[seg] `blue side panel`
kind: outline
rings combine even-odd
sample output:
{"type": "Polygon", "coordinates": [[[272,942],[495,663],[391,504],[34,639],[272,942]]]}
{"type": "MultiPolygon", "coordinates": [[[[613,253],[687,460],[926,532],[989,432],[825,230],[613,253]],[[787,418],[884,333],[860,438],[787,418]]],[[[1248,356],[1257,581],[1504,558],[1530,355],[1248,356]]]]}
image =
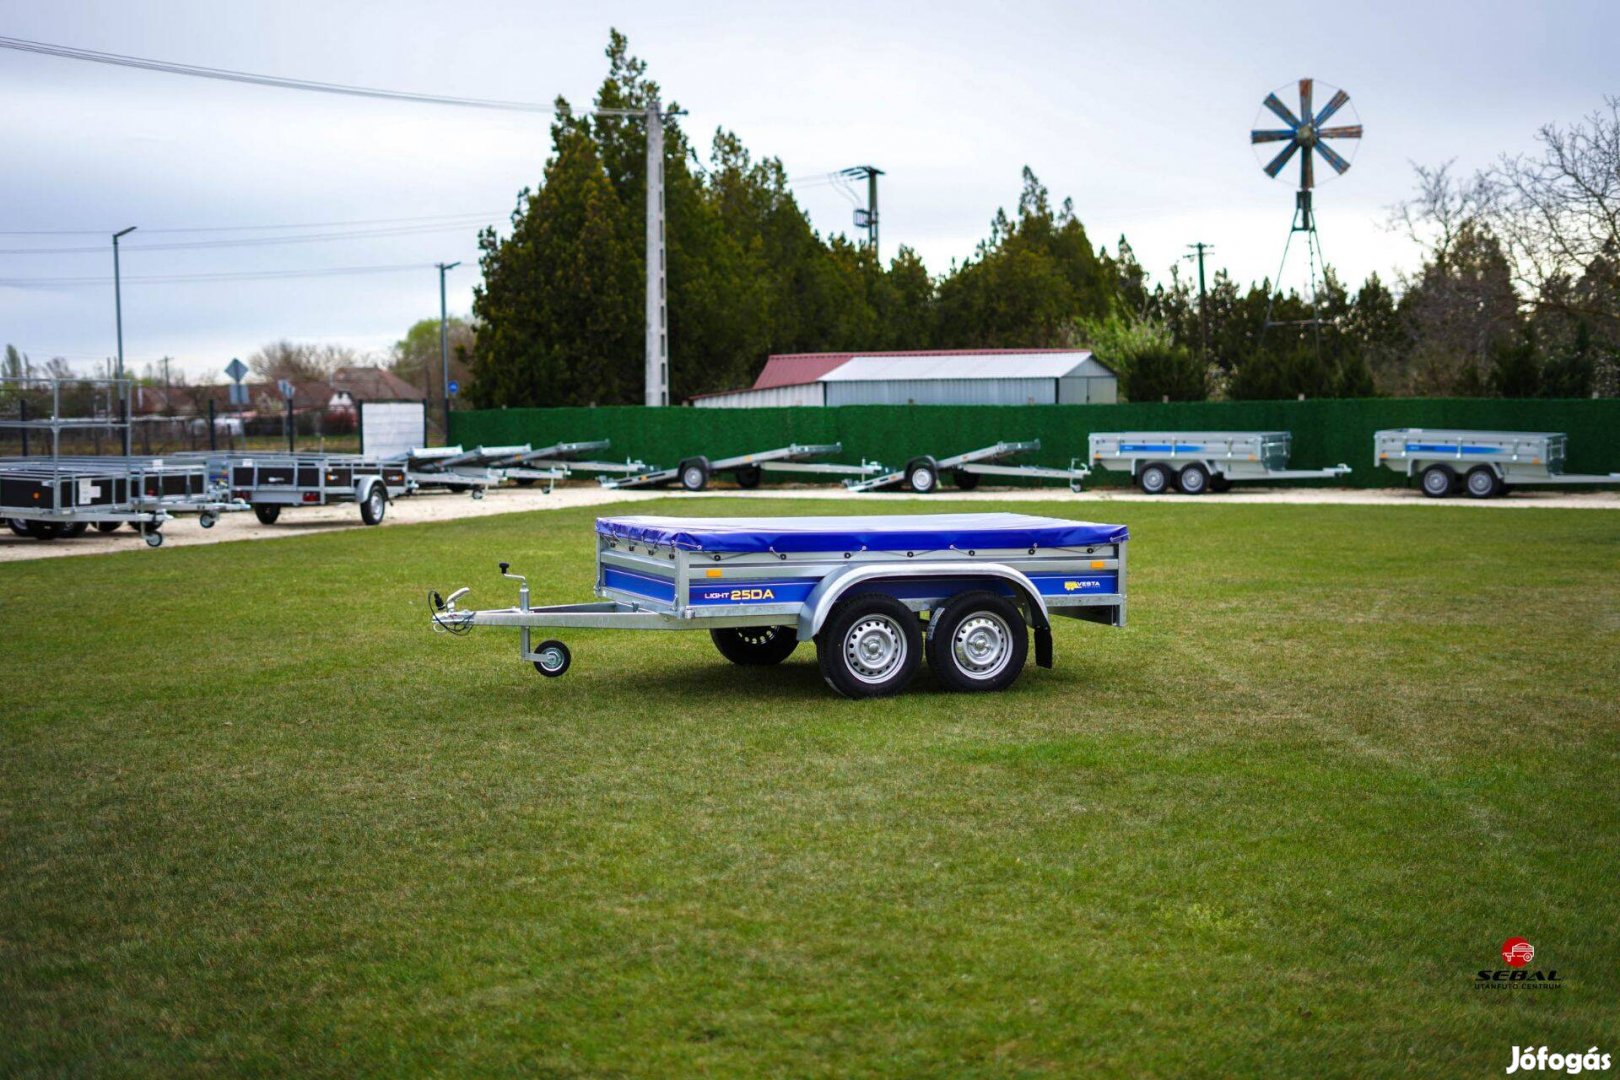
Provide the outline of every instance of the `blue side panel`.
{"type": "MultiPolygon", "coordinates": [[[[1451,455],[1459,453],[1458,446],[1443,444],[1406,443],[1405,450],[1409,453],[1433,453],[1451,455]]],[[[1462,445],[1460,449],[1460,453],[1464,455],[1484,455],[1502,453],[1506,452],[1503,448],[1490,446],[1474,446],[1462,445]]]]}
{"type": "Polygon", "coordinates": [[[609,566],[603,568],[602,582],[604,586],[632,593],[668,603],[674,603],[674,584],[672,580],[646,575],[615,567],[609,566]]]}
{"type": "Polygon", "coordinates": [[[792,579],[773,581],[711,581],[690,586],[689,603],[694,606],[723,606],[766,603],[802,603],[818,583],[820,579],[792,579]]]}
{"type": "Polygon", "coordinates": [[[1178,451],[1198,452],[1203,449],[1201,445],[1187,444],[1180,444],[1173,446],[1169,444],[1156,444],[1134,443],[1132,444],[1121,444],[1119,448],[1120,452],[1151,453],[1171,453],[1178,451]]]}
{"type": "Polygon", "coordinates": [[[1062,596],[1071,595],[1112,594],[1118,592],[1118,575],[1115,571],[1065,574],[1038,573],[1029,576],[1042,596],[1062,596]]]}

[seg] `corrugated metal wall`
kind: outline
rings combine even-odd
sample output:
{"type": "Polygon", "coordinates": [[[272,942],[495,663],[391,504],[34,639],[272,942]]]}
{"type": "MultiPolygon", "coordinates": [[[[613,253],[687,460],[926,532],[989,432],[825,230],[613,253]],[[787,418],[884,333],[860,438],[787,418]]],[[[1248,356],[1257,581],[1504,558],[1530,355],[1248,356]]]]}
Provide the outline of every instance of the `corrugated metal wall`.
{"type": "Polygon", "coordinates": [[[1059,395],[1058,404],[1114,404],[1118,402],[1117,387],[1117,378],[1111,375],[1098,376],[1070,376],[1059,379],[1059,395]]]}
{"type": "MultiPolygon", "coordinates": [[[[1293,432],[1292,463],[1301,469],[1348,463],[1355,471],[1341,483],[1361,487],[1402,486],[1404,477],[1373,465],[1375,430],[1405,426],[1497,430],[1561,431],[1569,433],[1568,472],[1602,473],[1620,470],[1620,399],[1546,400],[1458,399],[1315,399],[1306,401],[1089,405],[920,407],[874,406],[732,410],[624,407],[490,410],[452,413],[453,441],[468,445],[545,444],[603,438],[614,442],[608,458],[632,456],[673,468],[686,455],[726,456],[799,443],[843,443],[842,461],[876,460],[898,466],[915,454],[949,455],[1006,440],[1041,439],[1043,449],[1028,460],[1058,467],[1088,453],[1087,437],[1093,431],[1228,430],[1293,432]]],[[[1099,470],[1088,482],[1091,487],[1129,483],[1126,473],[1099,470]]]]}
{"type": "Polygon", "coordinates": [[[823,383],[808,384],[741,390],[723,394],[695,399],[692,403],[697,408],[746,408],[820,406],[824,404],[823,383]]]}
{"type": "Polygon", "coordinates": [[[1026,379],[939,379],[915,380],[835,381],[826,383],[828,406],[872,405],[1036,405],[1055,404],[1058,380],[1050,378],[1026,379]]]}

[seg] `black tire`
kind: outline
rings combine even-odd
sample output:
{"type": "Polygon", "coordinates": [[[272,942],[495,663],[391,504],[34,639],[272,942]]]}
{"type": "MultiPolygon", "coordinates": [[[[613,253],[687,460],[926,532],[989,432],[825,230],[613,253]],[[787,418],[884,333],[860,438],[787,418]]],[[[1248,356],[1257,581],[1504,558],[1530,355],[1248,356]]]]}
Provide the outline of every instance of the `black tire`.
{"type": "Polygon", "coordinates": [[[979,474],[959,470],[952,473],[952,480],[956,488],[963,491],[972,491],[978,488],[981,478],[979,474]]]}
{"type": "Polygon", "coordinates": [[[381,523],[386,513],[387,495],[385,488],[379,483],[374,483],[368,490],[365,496],[360,503],[360,512],[362,520],[367,526],[374,526],[381,523]]]}
{"type": "Polygon", "coordinates": [[[843,600],[831,614],[817,637],[818,662],[825,682],[843,696],[853,698],[871,698],[899,693],[910,683],[923,657],[923,642],[918,617],[899,601],[883,594],[865,593],[843,600]]]}
{"type": "Polygon", "coordinates": [[[913,458],[907,465],[905,470],[906,486],[912,491],[919,494],[927,494],[937,490],[939,477],[938,467],[934,459],[930,457],[913,458]]]}
{"type": "Polygon", "coordinates": [[[46,541],[53,541],[62,537],[64,532],[64,527],[60,522],[30,521],[27,524],[27,535],[37,540],[46,541]]]}
{"type": "Polygon", "coordinates": [[[798,643],[794,628],[786,626],[719,628],[710,631],[711,638],[721,654],[732,663],[742,666],[769,666],[781,663],[794,652],[798,643]]]}
{"type": "MultiPolygon", "coordinates": [[[[12,518],[6,520],[6,525],[13,533],[19,537],[26,538],[30,536],[27,523],[19,519],[12,518]]],[[[113,523],[115,529],[117,523],[113,523]]]]}
{"type": "Polygon", "coordinates": [[[1469,497],[1476,499],[1488,499],[1501,495],[1503,485],[1494,470],[1486,466],[1478,466],[1470,471],[1465,478],[1465,490],[1469,497]]]}
{"type": "Polygon", "coordinates": [[[157,530],[148,531],[144,536],[144,540],[147,546],[153,548],[158,548],[162,546],[164,542],[164,538],[161,532],[157,530]]]}
{"type": "Polygon", "coordinates": [[[1210,476],[1209,482],[1211,491],[1218,494],[1223,494],[1232,490],[1233,484],[1232,479],[1220,474],[1210,476]]]}
{"type": "Polygon", "coordinates": [[[255,516],[260,523],[266,525],[272,525],[278,520],[281,510],[280,505],[272,504],[255,503],[252,507],[255,516]]]}
{"type": "Polygon", "coordinates": [[[534,650],[541,658],[533,661],[535,669],[542,675],[552,678],[559,677],[565,673],[571,665],[571,652],[562,642],[553,639],[544,641],[534,650]]]}
{"type": "Polygon", "coordinates": [[[1005,597],[983,590],[963,594],[950,601],[931,622],[927,642],[927,657],[932,670],[948,688],[961,691],[999,691],[1012,684],[1020,674],[1028,658],[1028,628],[1017,606],[1005,597]]]}
{"type": "Polygon", "coordinates": [[[203,511],[198,518],[198,523],[201,528],[206,529],[212,529],[218,522],[218,514],[212,511],[203,511]]]}
{"type": "Polygon", "coordinates": [[[117,521],[104,521],[96,523],[95,528],[102,533],[111,533],[115,531],[120,527],[121,523],[117,521]]]}
{"type": "Polygon", "coordinates": [[[1172,482],[1171,471],[1167,466],[1155,463],[1143,468],[1138,477],[1138,484],[1143,492],[1150,495],[1156,495],[1163,494],[1170,489],[1172,482]]]}
{"type": "Polygon", "coordinates": [[[76,538],[85,534],[89,527],[89,523],[83,522],[74,522],[63,525],[62,537],[67,538],[76,538]]]}
{"type": "Polygon", "coordinates": [[[1436,499],[1449,497],[1453,492],[1456,480],[1453,470],[1443,465],[1433,465],[1424,470],[1421,477],[1422,490],[1425,496],[1436,499]]]}
{"type": "Polygon", "coordinates": [[[536,483],[535,477],[519,477],[514,479],[514,483],[520,487],[529,487],[536,483]]]}
{"type": "Polygon", "coordinates": [[[763,470],[758,466],[746,466],[737,470],[735,474],[735,480],[740,488],[751,490],[756,489],[761,485],[763,477],[763,470]]]}
{"type": "Polygon", "coordinates": [[[678,469],[679,482],[686,491],[696,492],[704,490],[707,486],[709,478],[709,468],[706,458],[693,458],[681,462],[678,469]]]}
{"type": "Polygon", "coordinates": [[[1208,491],[1210,478],[1208,472],[1201,464],[1192,463],[1183,467],[1177,475],[1177,485],[1184,495],[1201,495],[1208,491]]]}

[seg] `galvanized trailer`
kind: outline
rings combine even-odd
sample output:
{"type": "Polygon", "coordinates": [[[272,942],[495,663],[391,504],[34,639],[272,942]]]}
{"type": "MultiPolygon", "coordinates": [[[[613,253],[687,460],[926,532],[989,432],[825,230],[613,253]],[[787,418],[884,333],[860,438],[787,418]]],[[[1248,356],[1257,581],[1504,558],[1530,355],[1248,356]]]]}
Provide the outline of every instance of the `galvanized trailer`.
{"type": "Polygon", "coordinates": [[[223,456],[231,495],[250,504],[260,523],[273,524],[285,508],[349,502],[358,503],[363,521],[370,526],[382,522],[388,502],[411,490],[405,466],[397,463],[385,463],[355,455],[321,454],[252,453],[223,456]]]}
{"type": "Polygon", "coordinates": [[[1089,438],[1090,459],[1095,467],[1129,471],[1138,485],[1148,494],[1160,494],[1175,488],[1186,494],[1202,494],[1208,491],[1225,492],[1236,482],[1330,479],[1351,473],[1347,463],[1320,469],[1290,469],[1291,432],[1282,431],[1264,432],[1217,431],[1207,432],[1156,432],[1094,433],[1089,438]]]}
{"type": "Polygon", "coordinates": [[[741,666],[780,664],[802,642],[814,642],[824,680],[849,698],[896,694],[909,683],[924,656],[943,683],[957,690],[1000,690],[1016,679],[1028,659],[1029,629],[1033,627],[1037,666],[1052,667],[1051,617],[1062,616],[1119,627],[1126,623],[1126,527],[1008,513],[853,517],[709,518],[621,517],[596,521],[596,603],[533,607],[527,578],[500,562],[500,574],[520,583],[517,607],[468,611],[457,606],[469,589],[429,596],[434,629],[460,634],[480,625],[518,628],[521,656],[545,676],[560,676],[571,666],[571,652],[560,640],[530,641],[535,629],[707,630],[722,656],[741,666]]]}
{"type": "Polygon", "coordinates": [[[863,462],[859,466],[814,462],[808,459],[841,453],[841,443],[796,445],[714,460],[700,455],[686,459],[673,469],[653,469],[616,478],[601,477],[602,486],[613,488],[659,487],[678,482],[684,489],[695,492],[705,490],[712,475],[730,473],[741,488],[750,489],[759,487],[765,471],[781,472],[800,475],[863,477],[884,472],[880,464],[863,462]]]}
{"type": "Polygon", "coordinates": [[[159,504],[143,498],[127,466],[115,459],[111,464],[82,464],[41,459],[9,459],[0,466],[0,516],[15,534],[45,541],[81,535],[93,524],[108,532],[125,523],[143,534],[149,547],[162,545],[161,525],[171,517],[159,504]]]}
{"type": "Polygon", "coordinates": [[[974,490],[983,476],[1026,479],[1053,479],[1067,482],[1072,492],[1080,492],[1082,482],[1089,474],[1089,468],[1073,459],[1067,469],[1030,465],[1004,464],[1009,459],[1027,452],[1039,451],[1041,445],[1039,440],[1018,442],[1005,442],[955,455],[940,458],[924,455],[912,458],[902,470],[889,472],[864,480],[845,482],[851,491],[866,492],[904,487],[915,493],[926,494],[937,490],[941,476],[948,473],[959,490],[974,490]]]}
{"type": "Polygon", "coordinates": [[[414,447],[404,453],[382,459],[385,464],[404,467],[411,493],[433,489],[469,494],[475,499],[482,499],[486,490],[501,483],[503,478],[489,466],[492,454],[497,451],[506,457],[513,448],[478,448],[468,451],[459,446],[443,447],[414,447]]]}
{"type": "Polygon", "coordinates": [[[1375,465],[1420,478],[1423,493],[1430,498],[1444,498],[1463,490],[1472,498],[1484,499],[1499,496],[1515,485],[1567,485],[1620,484],[1620,474],[1564,474],[1567,437],[1564,433],[1479,431],[1405,428],[1379,431],[1375,434],[1375,465]]]}
{"type": "Polygon", "coordinates": [[[497,464],[508,478],[523,487],[543,480],[550,483],[577,472],[598,475],[629,475],[657,470],[638,460],[615,462],[578,459],[578,455],[611,447],[610,439],[555,444],[537,449],[525,448],[525,452],[497,464]]]}

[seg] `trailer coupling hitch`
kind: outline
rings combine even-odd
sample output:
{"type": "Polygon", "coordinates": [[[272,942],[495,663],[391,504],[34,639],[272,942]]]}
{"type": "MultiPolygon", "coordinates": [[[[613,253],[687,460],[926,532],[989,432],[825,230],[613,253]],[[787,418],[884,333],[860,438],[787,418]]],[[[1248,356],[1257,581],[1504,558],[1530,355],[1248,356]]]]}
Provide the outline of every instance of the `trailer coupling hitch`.
{"type": "Polygon", "coordinates": [[[442,597],[437,590],[431,590],[428,597],[430,610],[435,631],[459,634],[467,632],[471,629],[472,612],[461,612],[456,609],[456,602],[470,592],[470,587],[463,587],[451,593],[448,598],[442,597]]]}

